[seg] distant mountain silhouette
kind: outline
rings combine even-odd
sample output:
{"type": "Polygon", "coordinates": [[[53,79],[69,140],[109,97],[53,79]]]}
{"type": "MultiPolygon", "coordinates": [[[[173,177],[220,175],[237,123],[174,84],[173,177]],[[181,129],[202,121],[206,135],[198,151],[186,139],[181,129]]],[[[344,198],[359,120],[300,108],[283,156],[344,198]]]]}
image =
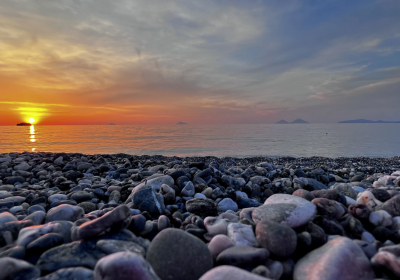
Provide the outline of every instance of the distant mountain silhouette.
{"type": "Polygon", "coordinates": [[[348,120],[338,122],[340,123],[400,123],[400,121],[394,122],[396,121],[384,121],[380,120],[376,121],[363,119],[358,119],[354,120],[348,120]]]}
{"type": "Polygon", "coordinates": [[[310,123],[306,121],[301,119],[297,119],[293,121],[290,123],[297,124],[303,124],[310,123]]]}
{"type": "Polygon", "coordinates": [[[290,123],[285,120],[281,120],[275,123],[278,124],[287,124],[290,123]]]}
{"type": "Polygon", "coordinates": [[[188,123],[182,122],[178,122],[177,125],[186,125],[188,123]]]}

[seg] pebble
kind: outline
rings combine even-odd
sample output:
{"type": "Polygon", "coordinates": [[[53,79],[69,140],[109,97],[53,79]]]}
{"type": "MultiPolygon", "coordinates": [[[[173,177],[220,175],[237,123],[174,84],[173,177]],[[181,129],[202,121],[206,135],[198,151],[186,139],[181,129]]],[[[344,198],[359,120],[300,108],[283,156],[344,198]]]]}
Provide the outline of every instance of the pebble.
{"type": "Polygon", "coordinates": [[[249,246],[258,247],[258,243],[253,230],[252,226],[244,224],[236,223],[230,223],[227,228],[227,234],[229,238],[233,240],[236,246],[249,246]]]}
{"type": "Polygon", "coordinates": [[[218,279],[224,279],[225,271],[228,279],[296,279],[302,275],[293,269],[306,260],[310,254],[321,254],[309,271],[318,274],[315,266],[321,264],[323,273],[313,279],[346,279],[345,275],[337,275],[348,269],[352,279],[369,278],[356,274],[355,270],[367,272],[371,269],[364,260],[371,260],[378,277],[396,277],[399,256],[400,226],[399,203],[400,177],[390,174],[400,174],[400,158],[262,158],[224,158],[202,157],[184,158],[159,156],[105,155],[90,155],[59,153],[18,153],[0,154],[0,259],[13,258],[13,262],[28,261],[29,269],[41,272],[32,279],[43,279],[94,279],[94,270],[100,271],[100,279],[124,278],[123,270],[143,279],[166,279],[167,273],[148,273],[152,267],[171,272],[174,279],[199,279],[220,270],[218,279]],[[352,245],[328,245],[343,239],[353,238],[352,245]],[[115,257],[119,254],[133,254],[135,257],[115,257]],[[25,166],[26,170],[14,170],[25,166]],[[168,238],[161,238],[167,232],[168,238]]]}
{"type": "Polygon", "coordinates": [[[218,265],[228,265],[240,267],[246,267],[261,264],[265,262],[270,255],[267,249],[261,248],[256,248],[249,246],[235,246],[228,248],[221,252],[216,259],[218,265]]]}
{"type": "Polygon", "coordinates": [[[47,213],[45,220],[45,223],[48,223],[54,221],[64,220],[74,222],[84,216],[84,211],[81,207],[69,205],[67,204],[63,204],[49,210],[47,213]]]}
{"type": "Polygon", "coordinates": [[[267,279],[263,277],[249,272],[243,269],[237,268],[233,266],[225,265],[221,265],[210,270],[202,276],[199,280],[244,280],[242,279],[251,280],[265,280],[267,279]]]}
{"type": "Polygon", "coordinates": [[[129,252],[118,252],[107,256],[100,259],[95,266],[93,276],[94,280],[112,280],[116,279],[121,280],[129,280],[133,279],[148,280],[158,280],[160,279],[154,271],[148,262],[140,255],[135,253],[129,252]]]}
{"type": "Polygon", "coordinates": [[[0,279],[27,279],[31,280],[37,279],[40,275],[40,270],[35,266],[23,260],[19,260],[14,258],[6,257],[1,257],[0,262],[1,274],[0,279]]]}
{"type": "Polygon", "coordinates": [[[345,237],[337,237],[321,247],[312,251],[298,261],[294,269],[294,280],[335,280],[339,279],[344,280],[351,280],[356,279],[371,280],[375,278],[375,274],[371,264],[360,247],[351,240],[345,237]]]}
{"type": "Polygon", "coordinates": [[[219,202],[218,205],[218,212],[225,212],[229,210],[236,211],[238,210],[238,205],[230,198],[225,198],[219,202]]]}
{"type": "Polygon", "coordinates": [[[316,214],[316,206],[312,203],[307,200],[300,197],[284,194],[275,194],[267,199],[263,205],[253,210],[252,214],[252,218],[256,223],[264,219],[281,223],[287,225],[292,228],[300,227],[304,225],[313,220],[316,214]]]}
{"type": "Polygon", "coordinates": [[[196,237],[181,230],[169,228],[160,232],[151,242],[147,252],[146,258],[153,268],[158,276],[162,279],[189,280],[198,280],[202,275],[213,267],[213,262],[212,257],[205,243],[196,237]]]}
{"type": "Polygon", "coordinates": [[[235,246],[235,244],[232,239],[231,239],[227,236],[223,234],[219,234],[219,235],[214,236],[211,240],[208,245],[208,248],[213,258],[217,258],[218,255],[223,251],[228,248],[235,246]]]}

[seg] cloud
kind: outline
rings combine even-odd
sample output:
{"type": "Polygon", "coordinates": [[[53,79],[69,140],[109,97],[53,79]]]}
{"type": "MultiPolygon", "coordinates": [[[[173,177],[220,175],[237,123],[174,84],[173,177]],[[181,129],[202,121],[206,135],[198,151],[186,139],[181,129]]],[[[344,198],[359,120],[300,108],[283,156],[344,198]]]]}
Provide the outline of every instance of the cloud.
{"type": "MultiPolygon", "coordinates": [[[[26,102],[38,108],[62,107],[77,116],[103,114],[98,120],[119,113],[148,116],[151,109],[154,123],[164,117],[189,119],[195,122],[274,122],[285,114],[294,119],[307,108],[310,121],[337,121],[322,113],[319,108],[335,106],[337,99],[352,100],[359,97],[362,104],[376,99],[381,90],[393,90],[392,85],[397,84],[400,74],[398,67],[400,56],[400,21],[397,14],[400,4],[393,0],[382,5],[376,1],[344,3],[330,1],[310,4],[306,2],[289,1],[285,4],[265,1],[204,1],[198,2],[178,0],[172,1],[108,1],[104,0],[70,1],[19,1],[5,0],[0,3],[0,80],[5,88],[0,104],[13,108],[26,102]],[[205,113],[214,118],[205,118],[205,113]]],[[[387,115],[384,108],[375,108],[383,116],[387,115]]],[[[371,113],[364,108],[363,117],[367,118],[371,113]]]]}

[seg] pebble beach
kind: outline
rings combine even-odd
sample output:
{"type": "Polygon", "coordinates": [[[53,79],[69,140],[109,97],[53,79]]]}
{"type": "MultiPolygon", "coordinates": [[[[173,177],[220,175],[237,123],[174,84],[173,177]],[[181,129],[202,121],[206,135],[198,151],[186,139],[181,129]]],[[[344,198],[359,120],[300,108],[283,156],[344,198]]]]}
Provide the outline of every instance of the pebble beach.
{"type": "Polygon", "coordinates": [[[248,280],[276,279],[317,280],[400,279],[400,157],[384,158],[261,157],[243,158],[136,156],[125,154],[33,153],[0,153],[0,279],[68,279],[122,280],[129,279],[152,280],[248,280]]]}

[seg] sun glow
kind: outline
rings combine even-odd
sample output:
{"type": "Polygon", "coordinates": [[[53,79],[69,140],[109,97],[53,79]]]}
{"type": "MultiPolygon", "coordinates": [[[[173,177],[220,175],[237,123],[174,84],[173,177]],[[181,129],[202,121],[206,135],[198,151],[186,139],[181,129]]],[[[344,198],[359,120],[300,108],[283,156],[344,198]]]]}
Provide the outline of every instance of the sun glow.
{"type": "Polygon", "coordinates": [[[35,119],[33,118],[29,118],[29,123],[33,124],[35,121],[35,119]]]}

